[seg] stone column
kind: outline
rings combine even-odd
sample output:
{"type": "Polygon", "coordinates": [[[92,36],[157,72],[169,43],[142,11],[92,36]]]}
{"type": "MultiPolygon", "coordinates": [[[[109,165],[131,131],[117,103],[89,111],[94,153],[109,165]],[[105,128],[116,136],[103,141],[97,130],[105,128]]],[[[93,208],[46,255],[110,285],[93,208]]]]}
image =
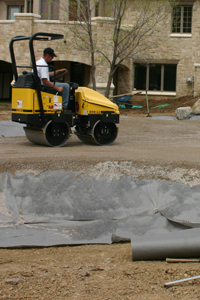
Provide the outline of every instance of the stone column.
{"type": "MultiPolygon", "coordinates": [[[[14,14],[15,18],[15,24],[14,22],[15,30],[15,36],[31,36],[34,32],[33,33],[34,27],[34,20],[40,19],[40,15],[38,15],[30,13],[16,13],[14,14]]],[[[16,61],[18,62],[18,65],[25,65],[29,66],[30,64],[30,55],[29,44],[28,40],[24,40],[19,42],[19,46],[15,48],[16,61]]]]}
{"type": "MultiPolygon", "coordinates": [[[[97,18],[92,18],[92,21],[95,27],[96,38],[97,48],[102,49],[104,52],[106,46],[107,55],[110,55],[110,60],[112,57],[112,49],[107,43],[107,41],[111,40],[111,36],[112,32],[109,27],[109,23],[112,22],[109,18],[95,17],[97,18]]],[[[106,59],[102,59],[102,55],[96,55],[96,85],[97,91],[103,95],[105,95],[106,86],[107,86],[108,77],[110,69],[108,61],[106,59]]],[[[112,96],[114,87],[113,83],[111,83],[110,92],[110,96],[112,96]]],[[[91,83],[89,86],[91,87],[91,83]]],[[[92,35],[95,36],[95,34],[92,35]]]]}
{"type": "Polygon", "coordinates": [[[60,0],[59,13],[59,19],[66,22],[67,21],[69,20],[69,0],[60,0]]]}
{"type": "Polygon", "coordinates": [[[41,0],[34,0],[33,3],[33,13],[36,14],[40,15],[41,11],[41,0]]]}
{"type": "Polygon", "coordinates": [[[33,34],[33,24],[34,20],[40,19],[41,17],[41,16],[36,14],[30,13],[16,13],[14,14],[15,18],[15,29],[16,35],[21,35],[28,36],[33,34]]]}
{"type": "Polygon", "coordinates": [[[194,64],[195,70],[194,76],[193,91],[193,96],[197,96],[200,95],[200,63],[196,63],[194,64]]]}

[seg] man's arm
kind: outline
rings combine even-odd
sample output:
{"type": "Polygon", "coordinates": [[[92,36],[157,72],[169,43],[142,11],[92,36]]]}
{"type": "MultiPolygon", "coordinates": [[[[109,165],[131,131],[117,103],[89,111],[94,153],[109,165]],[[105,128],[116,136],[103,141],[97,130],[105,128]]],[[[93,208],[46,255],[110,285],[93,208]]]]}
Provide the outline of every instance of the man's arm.
{"type": "Polygon", "coordinates": [[[51,77],[55,75],[54,74],[56,75],[57,74],[68,70],[65,68],[61,69],[55,70],[55,72],[53,71],[49,72],[49,76],[51,77]]]}
{"type": "Polygon", "coordinates": [[[43,84],[54,89],[58,92],[63,92],[63,87],[58,87],[51,82],[46,78],[42,78],[43,84]]]}

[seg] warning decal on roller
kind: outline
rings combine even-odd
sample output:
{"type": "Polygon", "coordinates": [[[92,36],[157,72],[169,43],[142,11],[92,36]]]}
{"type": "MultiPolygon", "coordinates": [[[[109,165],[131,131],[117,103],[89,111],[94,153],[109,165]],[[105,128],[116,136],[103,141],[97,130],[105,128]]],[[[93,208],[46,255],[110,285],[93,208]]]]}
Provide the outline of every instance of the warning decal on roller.
{"type": "Polygon", "coordinates": [[[54,103],[54,109],[62,109],[62,103],[54,103]]]}
{"type": "Polygon", "coordinates": [[[22,108],[22,100],[17,100],[17,108],[22,108]]]}

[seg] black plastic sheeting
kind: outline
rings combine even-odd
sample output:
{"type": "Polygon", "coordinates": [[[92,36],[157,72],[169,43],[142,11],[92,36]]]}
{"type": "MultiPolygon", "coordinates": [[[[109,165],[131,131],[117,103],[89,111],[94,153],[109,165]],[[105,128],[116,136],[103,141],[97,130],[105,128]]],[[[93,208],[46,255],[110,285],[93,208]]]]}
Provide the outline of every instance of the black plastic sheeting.
{"type": "Polygon", "coordinates": [[[108,243],[132,240],[132,260],[161,259],[168,257],[193,257],[200,256],[200,204],[200,186],[190,187],[184,184],[163,180],[147,180],[135,181],[130,177],[124,177],[120,180],[116,179],[112,180],[106,177],[97,178],[84,175],[78,176],[78,173],[60,171],[45,172],[38,176],[27,174],[17,174],[13,176],[8,173],[0,174],[0,247],[19,247],[65,245],[108,243]]]}

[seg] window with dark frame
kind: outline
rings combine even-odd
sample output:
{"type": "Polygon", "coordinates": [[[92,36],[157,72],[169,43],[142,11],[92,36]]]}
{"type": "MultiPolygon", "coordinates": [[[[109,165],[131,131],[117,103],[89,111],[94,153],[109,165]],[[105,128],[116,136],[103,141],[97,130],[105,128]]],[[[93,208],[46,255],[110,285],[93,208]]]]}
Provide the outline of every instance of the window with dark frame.
{"type": "Polygon", "coordinates": [[[80,13],[79,11],[80,19],[83,21],[87,21],[88,19],[88,14],[87,5],[87,1],[85,0],[81,0],[80,3],[80,13]]]}
{"type": "Polygon", "coordinates": [[[51,8],[51,20],[59,20],[59,0],[54,0],[51,5],[50,10],[51,8]]]}
{"type": "Polygon", "coordinates": [[[147,67],[144,65],[140,64],[136,64],[134,69],[135,71],[135,77],[134,88],[137,90],[146,90],[146,81],[147,71],[147,67]]]}
{"type": "Polygon", "coordinates": [[[87,14],[87,0],[70,0],[69,3],[69,21],[75,21],[79,20],[84,21],[88,19],[87,14]]]}
{"type": "Polygon", "coordinates": [[[177,65],[172,65],[174,64],[170,65],[171,64],[167,65],[164,65],[164,83],[163,87],[164,91],[176,91],[176,77],[177,69],[177,65]]]}
{"type": "Polygon", "coordinates": [[[46,0],[41,0],[41,19],[46,20],[58,20],[59,18],[59,0],[55,0],[50,3],[46,0]]]}
{"type": "Polygon", "coordinates": [[[33,13],[33,0],[27,0],[26,5],[26,12],[29,13],[33,13]]]}
{"type": "Polygon", "coordinates": [[[14,20],[14,13],[23,13],[24,11],[24,5],[8,5],[7,8],[7,19],[10,20],[14,20]]]}
{"type": "Polygon", "coordinates": [[[95,5],[95,17],[98,17],[99,15],[99,3],[98,1],[95,5]]]}
{"type": "Polygon", "coordinates": [[[150,65],[149,68],[149,88],[147,89],[152,90],[156,90],[160,91],[161,89],[161,65],[150,65]]]}
{"type": "Polygon", "coordinates": [[[69,21],[77,21],[78,17],[78,8],[77,1],[75,0],[70,0],[69,3],[69,21]]]}
{"type": "Polygon", "coordinates": [[[173,8],[172,17],[172,33],[191,33],[192,31],[192,14],[193,6],[191,5],[177,5],[173,8]]]}
{"type": "Polygon", "coordinates": [[[134,81],[134,89],[139,90],[146,90],[166,92],[172,92],[176,91],[176,75],[177,65],[175,64],[147,64],[149,65],[141,64],[135,64],[134,68],[135,72],[134,81]]]}

